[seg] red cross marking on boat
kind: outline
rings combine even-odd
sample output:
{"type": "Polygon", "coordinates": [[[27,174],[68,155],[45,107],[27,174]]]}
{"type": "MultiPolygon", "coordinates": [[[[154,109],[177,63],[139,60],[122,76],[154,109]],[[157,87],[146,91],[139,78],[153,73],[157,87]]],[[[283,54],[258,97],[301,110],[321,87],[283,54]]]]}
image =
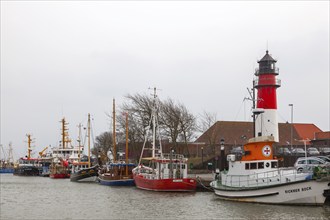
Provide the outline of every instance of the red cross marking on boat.
{"type": "Polygon", "coordinates": [[[262,151],[263,155],[267,157],[270,156],[271,152],[271,150],[270,146],[267,145],[263,147],[262,151]]]}

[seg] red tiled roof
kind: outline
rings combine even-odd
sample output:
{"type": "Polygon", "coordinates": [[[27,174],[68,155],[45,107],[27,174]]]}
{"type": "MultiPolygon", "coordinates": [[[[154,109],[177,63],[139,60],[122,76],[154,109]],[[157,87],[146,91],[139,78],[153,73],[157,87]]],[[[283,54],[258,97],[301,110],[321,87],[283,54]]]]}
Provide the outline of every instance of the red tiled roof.
{"type": "MultiPolygon", "coordinates": [[[[245,144],[247,140],[253,136],[253,122],[225,121],[218,121],[213,125],[196,140],[196,142],[204,142],[207,144],[219,144],[221,138],[224,138],[226,144],[230,144],[241,145],[245,144]]],[[[313,141],[314,137],[314,133],[322,131],[318,127],[313,124],[293,124],[292,137],[292,145],[300,145],[304,144],[298,140],[300,140],[308,138],[313,141]]],[[[279,123],[279,145],[290,145],[291,139],[291,124],[287,123],[279,123]]]]}
{"type": "Polygon", "coordinates": [[[320,139],[330,139],[330,131],[325,131],[327,132],[316,132],[315,135],[315,139],[319,140],[320,139]]]}
{"type": "Polygon", "coordinates": [[[294,127],[298,134],[301,138],[302,139],[308,139],[313,140],[315,137],[315,133],[319,132],[323,132],[318,127],[313,124],[294,124],[294,127]]]}

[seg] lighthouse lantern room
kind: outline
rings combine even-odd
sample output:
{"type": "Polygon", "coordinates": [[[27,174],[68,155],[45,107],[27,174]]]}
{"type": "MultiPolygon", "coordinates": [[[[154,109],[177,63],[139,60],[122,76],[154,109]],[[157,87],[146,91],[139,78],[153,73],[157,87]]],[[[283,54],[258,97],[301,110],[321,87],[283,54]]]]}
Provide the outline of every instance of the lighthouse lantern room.
{"type": "Polygon", "coordinates": [[[278,69],[275,65],[277,61],[272,58],[269,54],[267,50],[263,58],[259,62],[258,60],[259,66],[255,73],[256,78],[254,81],[254,88],[257,89],[257,100],[256,98],[257,105],[257,109],[254,110],[255,118],[255,132],[256,136],[274,136],[274,141],[278,142],[279,140],[278,130],[277,111],[277,102],[276,89],[281,86],[281,81],[275,77],[280,73],[278,69]]]}

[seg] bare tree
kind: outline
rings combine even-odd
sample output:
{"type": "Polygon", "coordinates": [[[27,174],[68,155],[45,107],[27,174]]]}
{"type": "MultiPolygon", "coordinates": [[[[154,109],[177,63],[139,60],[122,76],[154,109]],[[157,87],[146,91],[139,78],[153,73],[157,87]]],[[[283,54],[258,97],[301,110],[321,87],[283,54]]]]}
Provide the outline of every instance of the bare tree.
{"type": "Polygon", "coordinates": [[[93,149],[91,151],[93,155],[97,155],[96,156],[101,158],[102,163],[104,163],[108,160],[107,157],[107,153],[110,149],[112,152],[112,146],[113,148],[112,141],[112,134],[109,132],[103,132],[103,133],[96,137],[93,149]]]}
{"type": "Polygon", "coordinates": [[[215,127],[212,129],[210,129],[211,127],[216,125],[217,120],[217,116],[216,113],[211,113],[204,111],[199,117],[198,127],[198,131],[202,132],[205,136],[204,136],[208,143],[212,148],[213,153],[215,153],[215,147],[217,135],[218,132],[216,132],[216,127],[215,127]]]}
{"type": "MultiPolygon", "coordinates": [[[[128,101],[123,104],[120,108],[122,113],[126,113],[126,111],[129,115],[129,136],[131,141],[133,141],[140,142],[144,140],[144,136],[146,135],[146,131],[145,129],[149,124],[149,123],[151,116],[153,102],[152,101],[147,95],[143,95],[138,94],[134,95],[127,95],[126,98],[128,101]]],[[[125,124],[123,120],[117,119],[120,123],[121,128],[125,128],[125,124]]]]}
{"type": "Polygon", "coordinates": [[[177,148],[177,144],[178,138],[180,131],[180,121],[181,113],[179,108],[175,104],[173,100],[171,99],[167,99],[166,101],[162,102],[160,106],[159,119],[160,125],[165,135],[171,139],[173,146],[173,147],[176,151],[177,148]]]}
{"type": "MultiPolygon", "coordinates": [[[[178,141],[183,141],[185,142],[188,154],[189,154],[187,143],[193,135],[193,133],[196,129],[196,121],[194,117],[183,104],[177,104],[170,98],[162,102],[157,99],[157,108],[159,127],[162,139],[171,139],[173,147],[177,151],[178,141]]],[[[127,101],[120,106],[120,110],[116,117],[117,127],[120,133],[125,134],[126,124],[124,114],[128,113],[129,119],[128,128],[129,126],[129,142],[133,149],[134,150],[141,149],[136,145],[143,142],[149,125],[153,106],[154,99],[148,95],[134,94],[136,95],[126,95],[127,101]]],[[[111,118],[111,114],[106,114],[111,118]]]]}
{"type": "Polygon", "coordinates": [[[179,122],[180,130],[180,139],[184,141],[188,156],[189,158],[189,154],[188,141],[191,140],[196,130],[196,119],[194,115],[190,113],[189,112],[186,107],[182,104],[180,104],[179,107],[181,115],[179,122]]]}

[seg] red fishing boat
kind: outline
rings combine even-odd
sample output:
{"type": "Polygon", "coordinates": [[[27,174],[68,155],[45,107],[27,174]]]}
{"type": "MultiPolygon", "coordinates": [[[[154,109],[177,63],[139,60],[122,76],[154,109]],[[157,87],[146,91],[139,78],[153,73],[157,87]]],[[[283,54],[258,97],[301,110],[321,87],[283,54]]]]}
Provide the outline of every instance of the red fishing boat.
{"type": "Polygon", "coordinates": [[[162,152],[161,140],[158,136],[159,144],[157,147],[156,145],[156,128],[157,130],[157,134],[160,134],[158,126],[157,112],[156,101],[156,88],[154,88],[154,101],[151,118],[149,124],[145,141],[143,146],[139,163],[137,167],[133,169],[133,175],[135,183],[138,188],[147,190],[156,191],[195,191],[197,183],[195,178],[189,178],[187,173],[188,167],[187,160],[184,156],[179,154],[175,154],[173,150],[169,153],[166,154],[162,152]],[[152,148],[145,148],[146,144],[150,126],[152,122],[152,148]],[[143,158],[144,151],[151,151],[151,157],[143,158]]]}
{"type": "Polygon", "coordinates": [[[66,161],[61,158],[56,157],[54,158],[53,159],[52,163],[50,166],[50,177],[54,179],[57,179],[70,178],[70,174],[69,165],[68,161],[66,161]]]}
{"type": "Polygon", "coordinates": [[[73,147],[71,144],[71,140],[69,137],[67,125],[68,125],[64,117],[61,121],[62,132],[61,133],[62,138],[60,146],[56,149],[53,149],[53,150],[52,154],[53,158],[52,162],[49,168],[50,172],[50,177],[56,179],[70,178],[70,174],[69,163],[73,163],[79,160],[80,154],[83,151],[80,147],[80,141],[78,147],[73,147]]]}

